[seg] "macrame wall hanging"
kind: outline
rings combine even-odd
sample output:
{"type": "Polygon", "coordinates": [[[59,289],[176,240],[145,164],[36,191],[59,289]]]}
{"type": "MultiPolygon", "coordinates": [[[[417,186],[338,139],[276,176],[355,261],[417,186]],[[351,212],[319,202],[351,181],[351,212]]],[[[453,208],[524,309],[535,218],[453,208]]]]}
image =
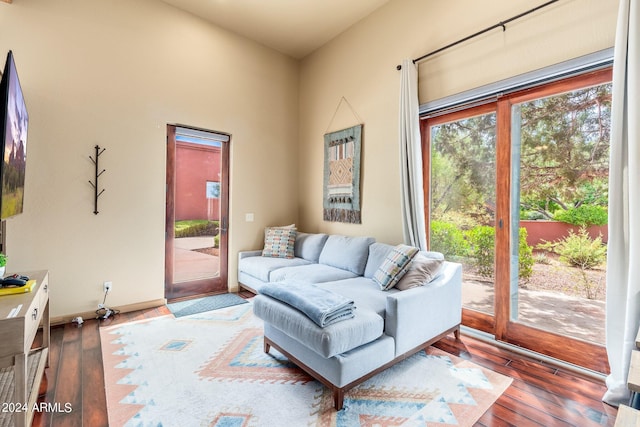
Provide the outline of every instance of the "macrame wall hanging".
{"type": "Polygon", "coordinates": [[[363,123],[343,95],[340,101],[324,136],[323,216],[323,220],[328,221],[361,224],[361,190],[360,186],[361,164],[361,152],[363,123]],[[348,105],[359,124],[342,130],[328,132],[335,116],[343,102],[348,105]]]}

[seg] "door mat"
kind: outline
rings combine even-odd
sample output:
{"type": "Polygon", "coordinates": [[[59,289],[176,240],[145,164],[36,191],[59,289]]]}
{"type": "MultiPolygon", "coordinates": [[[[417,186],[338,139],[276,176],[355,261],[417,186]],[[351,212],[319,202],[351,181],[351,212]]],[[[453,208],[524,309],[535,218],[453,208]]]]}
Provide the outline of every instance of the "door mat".
{"type": "Polygon", "coordinates": [[[176,318],[204,312],[246,303],[248,301],[235,294],[227,293],[228,294],[215,295],[197,299],[167,304],[167,306],[176,318]]]}

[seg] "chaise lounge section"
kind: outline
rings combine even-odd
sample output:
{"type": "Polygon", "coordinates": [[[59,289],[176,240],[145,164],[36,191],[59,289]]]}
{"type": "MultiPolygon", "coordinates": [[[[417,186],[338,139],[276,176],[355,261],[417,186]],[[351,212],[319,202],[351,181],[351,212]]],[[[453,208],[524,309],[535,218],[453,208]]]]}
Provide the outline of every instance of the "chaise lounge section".
{"type": "Polygon", "coordinates": [[[379,279],[381,270],[397,255],[397,247],[377,242],[372,238],[319,234],[297,233],[292,258],[284,258],[264,256],[262,251],[241,252],[239,258],[239,279],[241,286],[258,294],[254,299],[254,313],[264,321],[264,337],[265,353],[273,347],[306,372],[332,390],[336,410],[342,410],[345,392],[381,371],[423,349],[452,332],[458,339],[461,320],[461,293],[462,273],[461,264],[445,261],[440,253],[420,251],[406,266],[404,277],[387,290],[382,290],[379,279]],[[307,286],[320,288],[353,301],[355,306],[352,318],[321,327],[299,310],[273,297],[261,294],[263,287],[276,286],[307,286]]]}

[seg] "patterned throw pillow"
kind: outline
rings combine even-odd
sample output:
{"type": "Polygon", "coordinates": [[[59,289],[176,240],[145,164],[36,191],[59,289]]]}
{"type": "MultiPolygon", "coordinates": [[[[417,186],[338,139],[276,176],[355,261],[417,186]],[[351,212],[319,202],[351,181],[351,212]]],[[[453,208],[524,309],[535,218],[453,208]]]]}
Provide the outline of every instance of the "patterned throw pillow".
{"type": "Polygon", "coordinates": [[[264,247],[262,252],[262,256],[267,257],[290,258],[294,258],[294,249],[296,234],[297,232],[295,228],[288,227],[284,228],[280,227],[271,227],[265,229],[265,234],[264,247]]]}
{"type": "Polygon", "coordinates": [[[388,290],[394,287],[406,272],[413,257],[417,254],[419,250],[418,248],[400,244],[395,247],[389,252],[381,265],[374,274],[373,280],[380,285],[381,290],[388,290]]]}

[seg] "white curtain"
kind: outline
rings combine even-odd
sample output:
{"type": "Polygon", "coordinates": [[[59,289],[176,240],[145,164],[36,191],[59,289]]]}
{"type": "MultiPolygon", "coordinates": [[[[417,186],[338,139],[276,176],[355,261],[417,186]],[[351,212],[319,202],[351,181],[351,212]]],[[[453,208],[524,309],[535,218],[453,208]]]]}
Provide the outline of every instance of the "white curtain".
{"type": "Polygon", "coordinates": [[[403,231],[405,243],[426,250],[426,232],[424,211],[423,176],[419,116],[417,66],[410,60],[403,60],[401,67],[400,105],[399,112],[399,135],[401,166],[402,200],[403,231]]]}
{"type": "Polygon", "coordinates": [[[602,399],[606,402],[615,405],[628,402],[629,393],[626,384],[631,354],[640,322],[640,94],[640,47],[639,40],[640,0],[620,0],[614,54],[611,143],[609,189],[609,237],[607,262],[606,345],[611,372],[607,379],[607,391],[602,399]]]}

